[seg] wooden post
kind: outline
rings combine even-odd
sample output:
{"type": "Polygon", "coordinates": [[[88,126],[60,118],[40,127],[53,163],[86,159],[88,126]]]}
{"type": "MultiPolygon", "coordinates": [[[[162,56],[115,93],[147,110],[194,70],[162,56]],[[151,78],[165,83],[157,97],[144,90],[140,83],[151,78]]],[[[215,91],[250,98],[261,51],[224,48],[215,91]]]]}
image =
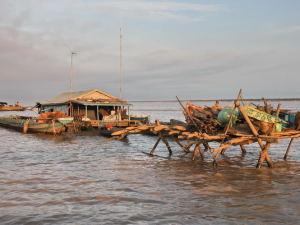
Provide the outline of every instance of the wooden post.
{"type": "Polygon", "coordinates": [[[272,162],[268,154],[268,150],[270,146],[270,144],[271,143],[267,142],[263,149],[260,153],[260,155],[257,166],[255,167],[260,168],[261,168],[262,165],[265,160],[270,168],[273,167],[272,162]]]}
{"type": "Polygon", "coordinates": [[[203,150],[207,151],[211,149],[211,148],[208,143],[209,142],[203,142],[203,146],[206,148],[203,150]]]}
{"type": "MultiPolygon", "coordinates": [[[[242,89],[240,89],[237,97],[235,101],[234,102],[233,110],[230,115],[229,121],[225,128],[224,136],[226,136],[231,126],[232,126],[233,112],[238,106],[236,103],[237,102],[240,100],[242,92],[242,89]]],[[[220,148],[222,146],[225,140],[225,137],[220,144],[220,148]]],[[[221,151],[221,154],[224,155],[225,151],[225,149],[221,151]]],[[[214,159],[215,161],[217,156],[218,157],[219,154],[218,153],[214,159]]],[[[207,151],[206,145],[205,148],[207,151]]]]}
{"type": "Polygon", "coordinates": [[[27,119],[24,123],[23,128],[23,133],[26,134],[29,128],[29,121],[31,120],[27,119]]]}
{"type": "Polygon", "coordinates": [[[244,146],[245,145],[240,145],[240,148],[243,156],[244,155],[246,154],[246,150],[244,146]]]}
{"type": "MultiPolygon", "coordinates": [[[[229,121],[227,125],[226,124],[225,133],[224,131],[225,137],[229,129],[232,125],[231,123],[232,123],[233,116],[233,112],[230,114],[230,116],[229,121]]],[[[238,95],[236,99],[236,101],[239,101],[240,97],[241,99],[242,89],[240,89],[238,95]]],[[[238,105],[234,104],[233,109],[233,111],[238,107],[236,106],[238,105]]]]}
{"type": "Polygon", "coordinates": [[[96,108],[97,112],[96,115],[98,121],[99,119],[99,106],[97,104],[96,108]]]}
{"type": "Polygon", "coordinates": [[[189,153],[190,152],[189,149],[188,149],[182,144],[180,142],[178,138],[175,138],[174,141],[182,148],[185,153],[189,153]]]}
{"type": "Polygon", "coordinates": [[[195,146],[194,151],[192,156],[192,160],[195,160],[196,158],[196,157],[200,156],[203,161],[204,159],[203,154],[202,154],[200,146],[201,143],[197,143],[195,146]]]}
{"type": "Polygon", "coordinates": [[[130,119],[131,121],[130,114],[130,107],[128,105],[127,107],[128,111],[127,109],[128,113],[127,111],[128,117],[128,121],[129,119],[128,126],[130,126],[130,119]]]}
{"type": "Polygon", "coordinates": [[[287,160],[288,155],[293,141],[295,139],[293,138],[292,137],[287,148],[286,152],[284,156],[284,160],[287,160]]]}
{"type": "Polygon", "coordinates": [[[52,124],[53,134],[56,135],[55,122],[55,120],[52,120],[52,124]]]}
{"type": "Polygon", "coordinates": [[[85,118],[87,118],[87,105],[85,105],[85,118]]]}
{"type": "Polygon", "coordinates": [[[73,117],[74,115],[73,109],[74,110],[72,102],[70,102],[70,116],[73,117]]]}
{"type": "Polygon", "coordinates": [[[194,146],[194,142],[190,142],[192,143],[188,143],[188,144],[184,146],[187,151],[190,152],[190,148],[191,148],[193,144],[194,146]]]}
{"type": "Polygon", "coordinates": [[[243,116],[250,129],[255,137],[257,137],[258,143],[260,146],[262,150],[264,147],[262,140],[257,136],[259,135],[256,129],[252,123],[250,119],[245,111],[244,107],[240,106],[238,101],[237,103],[235,103],[237,104],[239,109],[243,116]]]}
{"type": "Polygon", "coordinates": [[[162,140],[165,144],[169,152],[169,155],[172,155],[172,151],[170,146],[166,138],[162,137],[162,140]]]}
{"type": "Polygon", "coordinates": [[[273,166],[272,162],[270,156],[269,158],[268,150],[270,146],[270,144],[268,141],[264,147],[264,145],[262,141],[258,136],[259,135],[256,129],[252,123],[250,119],[245,111],[244,107],[241,106],[239,102],[236,102],[237,105],[244,118],[246,121],[254,136],[257,137],[258,144],[260,145],[261,149],[260,157],[257,166],[257,168],[260,168],[263,161],[266,160],[268,164],[268,165],[271,169],[273,166]]]}
{"type": "Polygon", "coordinates": [[[279,103],[276,110],[276,117],[278,117],[279,116],[281,104],[279,103]]]}
{"type": "Polygon", "coordinates": [[[161,140],[161,137],[159,137],[156,142],[149,154],[152,156],[153,156],[153,154],[157,146],[161,140]]]}
{"type": "Polygon", "coordinates": [[[99,128],[99,106],[97,104],[96,108],[97,112],[96,111],[97,120],[97,124],[99,128]]]}

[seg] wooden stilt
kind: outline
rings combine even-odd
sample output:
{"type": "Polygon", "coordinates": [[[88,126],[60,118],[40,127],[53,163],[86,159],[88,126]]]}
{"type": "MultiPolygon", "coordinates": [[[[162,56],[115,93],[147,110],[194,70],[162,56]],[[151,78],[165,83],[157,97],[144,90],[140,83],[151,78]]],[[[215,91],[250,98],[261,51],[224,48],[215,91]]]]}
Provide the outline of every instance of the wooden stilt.
{"type": "Polygon", "coordinates": [[[244,155],[246,154],[246,150],[244,146],[245,145],[240,145],[240,148],[243,156],[244,155]]]}
{"type": "Polygon", "coordinates": [[[177,144],[182,148],[185,153],[189,153],[190,152],[189,149],[185,148],[187,147],[180,143],[181,142],[177,139],[179,138],[176,138],[174,139],[177,144]]]}
{"type": "Polygon", "coordinates": [[[261,168],[262,165],[264,161],[266,161],[269,167],[272,168],[273,166],[273,164],[270,157],[268,153],[268,149],[270,148],[270,144],[271,143],[267,142],[263,149],[260,153],[260,155],[257,166],[255,167],[260,168],[261,168]]]}
{"type": "Polygon", "coordinates": [[[238,104],[238,107],[248,125],[251,130],[254,136],[255,135],[257,137],[257,141],[261,148],[261,150],[259,160],[257,166],[257,168],[260,168],[263,162],[266,160],[269,167],[272,168],[273,166],[271,159],[268,153],[268,150],[270,146],[270,144],[268,141],[264,147],[262,140],[258,137],[259,135],[256,129],[252,123],[250,119],[245,111],[244,107],[242,107],[239,103],[235,103],[238,104]]]}
{"type": "Polygon", "coordinates": [[[204,159],[203,154],[202,154],[200,146],[200,143],[197,143],[195,146],[192,157],[192,160],[195,160],[196,158],[196,157],[200,156],[203,161],[204,159]]]}
{"type": "Polygon", "coordinates": [[[170,146],[166,138],[162,138],[162,140],[165,144],[169,152],[169,155],[172,155],[172,151],[170,146]]]}
{"type": "Polygon", "coordinates": [[[153,154],[156,148],[161,140],[161,137],[159,137],[156,142],[149,154],[149,155],[153,156],[153,154]]]}
{"type": "Polygon", "coordinates": [[[56,135],[55,122],[55,120],[52,120],[52,126],[53,134],[56,135]]]}
{"type": "Polygon", "coordinates": [[[286,152],[284,156],[284,160],[287,160],[288,155],[293,141],[295,139],[293,138],[292,137],[287,148],[286,152]]]}
{"type": "MultiPolygon", "coordinates": [[[[226,124],[224,135],[226,136],[230,128],[231,126],[232,128],[233,112],[230,114],[230,116],[227,126],[226,124]]],[[[237,97],[235,101],[234,102],[233,111],[235,111],[236,109],[239,105],[240,104],[237,104],[239,101],[241,97],[242,93],[242,89],[240,89],[237,97]]],[[[225,137],[220,144],[220,148],[222,146],[225,140],[225,137]]],[[[225,151],[225,150],[226,149],[222,150],[220,154],[223,155],[224,155],[225,151]]]]}
{"type": "Polygon", "coordinates": [[[211,148],[208,143],[209,142],[203,142],[203,146],[205,147],[204,151],[207,151],[211,149],[211,148]]]}
{"type": "Polygon", "coordinates": [[[29,126],[29,120],[27,119],[24,124],[23,127],[23,133],[26,134],[28,130],[29,126]]]}
{"type": "Polygon", "coordinates": [[[189,152],[190,152],[190,148],[194,145],[194,142],[190,142],[192,143],[189,143],[183,147],[188,151],[189,152]]]}

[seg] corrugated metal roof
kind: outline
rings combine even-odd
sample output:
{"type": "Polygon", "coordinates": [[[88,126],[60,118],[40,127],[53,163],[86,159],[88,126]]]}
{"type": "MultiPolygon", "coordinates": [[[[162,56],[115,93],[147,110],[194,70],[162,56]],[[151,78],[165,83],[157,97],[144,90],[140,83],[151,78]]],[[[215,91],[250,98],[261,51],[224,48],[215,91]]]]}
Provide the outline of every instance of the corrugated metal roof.
{"type": "Polygon", "coordinates": [[[132,105],[126,102],[111,102],[107,101],[101,102],[96,102],[82,101],[74,100],[71,102],[76,103],[83,105],[92,106],[98,106],[96,105],[101,106],[127,106],[132,105]]]}
{"type": "Polygon", "coordinates": [[[96,103],[101,103],[105,102],[117,104],[122,104],[126,105],[127,101],[119,99],[103,91],[101,91],[97,89],[93,89],[89,90],[76,92],[66,92],[59,95],[49,100],[42,103],[40,104],[44,105],[51,104],[51,105],[56,104],[60,104],[65,103],[71,101],[76,101],[89,102],[91,106],[92,104],[96,105],[96,103]],[[85,97],[94,93],[98,93],[98,95],[102,97],[101,98],[93,99],[89,99],[85,97]]]}

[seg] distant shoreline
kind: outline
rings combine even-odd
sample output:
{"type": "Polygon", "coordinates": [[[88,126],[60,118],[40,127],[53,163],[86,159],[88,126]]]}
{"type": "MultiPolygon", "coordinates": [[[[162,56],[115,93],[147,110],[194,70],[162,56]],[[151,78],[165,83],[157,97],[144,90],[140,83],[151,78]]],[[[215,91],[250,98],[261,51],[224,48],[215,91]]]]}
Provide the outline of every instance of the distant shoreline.
{"type": "MultiPolygon", "coordinates": [[[[236,99],[180,99],[180,101],[187,102],[187,101],[194,102],[213,102],[217,101],[224,102],[231,102],[235,100],[236,99]]],[[[130,100],[127,102],[134,103],[144,102],[147,103],[154,102],[152,103],[161,102],[166,102],[164,103],[171,102],[177,102],[176,98],[175,100],[130,100]]],[[[270,101],[300,101],[300,98],[264,98],[265,100],[270,101]]],[[[262,101],[262,98],[245,98],[247,99],[243,99],[243,101],[262,101]]]]}

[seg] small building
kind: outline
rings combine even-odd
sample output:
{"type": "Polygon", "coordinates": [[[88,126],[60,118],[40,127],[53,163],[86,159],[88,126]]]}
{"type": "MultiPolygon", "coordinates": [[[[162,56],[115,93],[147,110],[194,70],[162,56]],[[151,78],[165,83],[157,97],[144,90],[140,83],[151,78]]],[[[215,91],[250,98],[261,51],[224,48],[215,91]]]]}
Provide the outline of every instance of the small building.
{"type": "Polygon", "coordinates": [[[43,112],[58,111],[64,112],[67,115],[73,117],[75,121],[79,121],[90,122],[93,127],[104,126],[108,124],[112,126],[117,126],[124,127],[130,125],[129,109],[130,111],[130,104],[126,101],[113,96],[103,91],[96,89],[83,91],[75,92],[69,92],[63,93],[45,102],[39,103],[39,113],[43,112]]]}

